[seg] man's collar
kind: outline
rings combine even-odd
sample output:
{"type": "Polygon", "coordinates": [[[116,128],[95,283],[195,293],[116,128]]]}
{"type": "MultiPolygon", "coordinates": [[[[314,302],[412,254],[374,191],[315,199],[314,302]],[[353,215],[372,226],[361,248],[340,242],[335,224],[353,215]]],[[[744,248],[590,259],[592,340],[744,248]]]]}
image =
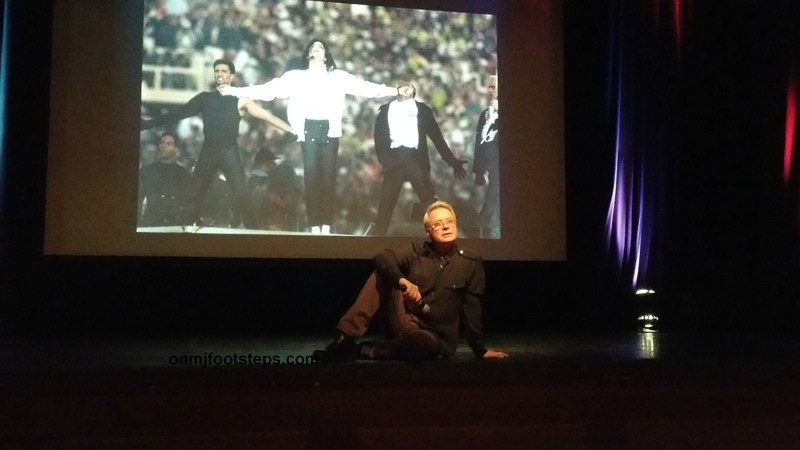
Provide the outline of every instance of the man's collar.
{"type": "Polygon", "coordinates": [[[443,256],[449,259],[458,252],[458,243],[454,242],[450,249],[444,254],[439,253],[436,249],[432,240],[428,239],[430,240],[425,241],[424,246],[425,251],[423,255],[427,257],[432,256],[443,256]]]}

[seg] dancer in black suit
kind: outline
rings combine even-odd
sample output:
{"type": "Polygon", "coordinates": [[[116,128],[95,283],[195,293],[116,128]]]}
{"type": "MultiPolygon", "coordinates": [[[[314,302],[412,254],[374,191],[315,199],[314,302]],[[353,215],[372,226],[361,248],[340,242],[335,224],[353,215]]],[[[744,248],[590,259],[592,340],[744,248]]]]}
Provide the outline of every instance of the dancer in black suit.
{"type": "Polygon", "coordinates": [[[473,171],[475,178],[475,183],[480,186],[486,185],[486,177],[488,173],[488,185],[485,192],[483,205],[480,212],[481,226],[483,230],[482,237],[496,239],[500,239],[500,202],[499,179],[499,141],[498,137],[499,107],[497,92],[497,76],[490,76],[487,86],[487,96],[490,103],[489,107],[481,113],[476,132],[473,171]]]}
{"type": "Polygon", "coordinates": [[[459,159],[454,155],[445,141],[431,109],[428,105],[414,100],[416,89],[411,83],[406,81],[398,83],[396,100],[381,106],[375,124],[374,133],[376,153],[383,169],[383,179],[376,223],[372,235],[386,235],[403,183],[409,181],[422,204],[426,207],[436,201],[430,174],[430,162],[428,154],[427,138],[430,137],[443,160],[453,168],[455,177],[463,180],[467,175],[463,166],[466,162],[459,159]]]}
{"type": "Polygon", "coordinates": [[[177,163],[180,151],[177,145],[177,138],[175,134],[168,132],[162,135],[158,144],[158,153],[157,160],[140,168],[139,177],[138,214],[138,226],[146,227],[179,225],[185,214],[186,200],[188,196],[191,180],[191,172],[177,163]]]}

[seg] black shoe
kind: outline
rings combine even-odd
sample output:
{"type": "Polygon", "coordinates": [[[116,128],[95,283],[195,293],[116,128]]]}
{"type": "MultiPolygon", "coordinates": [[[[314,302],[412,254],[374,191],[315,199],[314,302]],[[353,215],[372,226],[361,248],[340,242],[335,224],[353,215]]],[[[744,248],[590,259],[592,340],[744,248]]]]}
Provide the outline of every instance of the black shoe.
{"type": "Polygon", "coordinates": [[[351,351],[355,349],[355,338],[347,335],[341,332],[337,331],[337,332],[333,339],[326,348],[326,351],[333,352],[351,351]]]}
{"type": "Polygon", "coordinates": [[[320,352],[318,359],[322,362],[338,362],[351,361],[355,360],[357,347],[356,346],[355,339],[338,331],[333,340],[329,343],[324,352],[320,352]]]}

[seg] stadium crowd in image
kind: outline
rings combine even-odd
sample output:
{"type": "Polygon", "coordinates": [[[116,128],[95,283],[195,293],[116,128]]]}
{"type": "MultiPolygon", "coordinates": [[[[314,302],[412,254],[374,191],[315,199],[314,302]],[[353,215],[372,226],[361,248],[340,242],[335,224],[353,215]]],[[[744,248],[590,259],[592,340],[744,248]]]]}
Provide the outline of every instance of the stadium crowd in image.
{"type": "MultiPolygon", "coordinates": [[[[480,112],[486,108],[486,77],[496,72],[497,50],[496,17],[490,15],[402,9],[296,0],[247,0],[225,1],[184,0],[145,0],[144,5],[143,65],[167,68],[175,67],[188,68],[200,63],[208,78],[200,80],[180,74],[162,76],[160,87],[198,92],[213,89],[211,62],[218,58],[227,58],[236,66],[236,85],[263,84],[300,65],[303,50],[313,37],[326,41],[339,69],[371,82],[395,86],[399,80],[410,80],[417,88],[417,99],[431,106],[448,146],[458,158],[468,161],[465,167],[471,174],[475,130],[480,112]]],[[[334,230],[341,234],[363,234],[376,217],[382,170],[374,150],[373,128],[379,106],[393,98],[372,99],[347,96],[339,151],[334,230]]],[[[266,148],[291,165],[302,179],[302,160],[298,142],[288,142],[282,131],[246,115],[240,126],[239,148],[248,177],[256,154],[266,148]]],[[[481,206],[484,188],[476,186],[472,177],[456,181],[453,172],[430,145],[431,174],[437,197],[453,204],[459,212],[459,228],[469,228],[481,206]]],[[[175,129],[181,153],[177,162],[191,171],[203,143],[201,118],[193,117],[180,122],[175,129]]],[[[408,184],[401,193],[392,223],[420,222],[410,217],[413,204],[419,200],[408,184]]],[[[156,160],[158,138],[163,130],[155,129],[142,132],[140,168],[156,160]]],[[[152,117],[177,106],[173,101],[142,101],[142,117],[152,117]]],[[[286,99],[259,103],[275,115],[286,120],[286,99]]],[[[228,224],[223,217],[214,219],[214,226],[237,226],[234,211],[228,224]]],[[[223,193],[206,195],[225,201],[225,183],[218,184],[223,193]]],[[[143,76],[143,84],[152,87],[153,80],[143,76]]]]}

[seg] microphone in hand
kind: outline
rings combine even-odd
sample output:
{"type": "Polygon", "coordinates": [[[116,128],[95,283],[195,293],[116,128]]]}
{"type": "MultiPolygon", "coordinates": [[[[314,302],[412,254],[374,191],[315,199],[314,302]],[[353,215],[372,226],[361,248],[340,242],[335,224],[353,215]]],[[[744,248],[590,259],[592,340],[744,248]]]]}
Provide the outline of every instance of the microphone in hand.
{"type": "MultiPolygon", "coordinates": [[[[425,314],[429,312],[430,308],[430,306],[424,302],[423,302],[421,298],[419,300],[409,302],[411,303],[417,308],[419,309],[422,314],[425,314]]],[[[407,288],[406,284],[401,284],[400,287],[400,291],[402,292],[406,292],[407,288]]]]}

